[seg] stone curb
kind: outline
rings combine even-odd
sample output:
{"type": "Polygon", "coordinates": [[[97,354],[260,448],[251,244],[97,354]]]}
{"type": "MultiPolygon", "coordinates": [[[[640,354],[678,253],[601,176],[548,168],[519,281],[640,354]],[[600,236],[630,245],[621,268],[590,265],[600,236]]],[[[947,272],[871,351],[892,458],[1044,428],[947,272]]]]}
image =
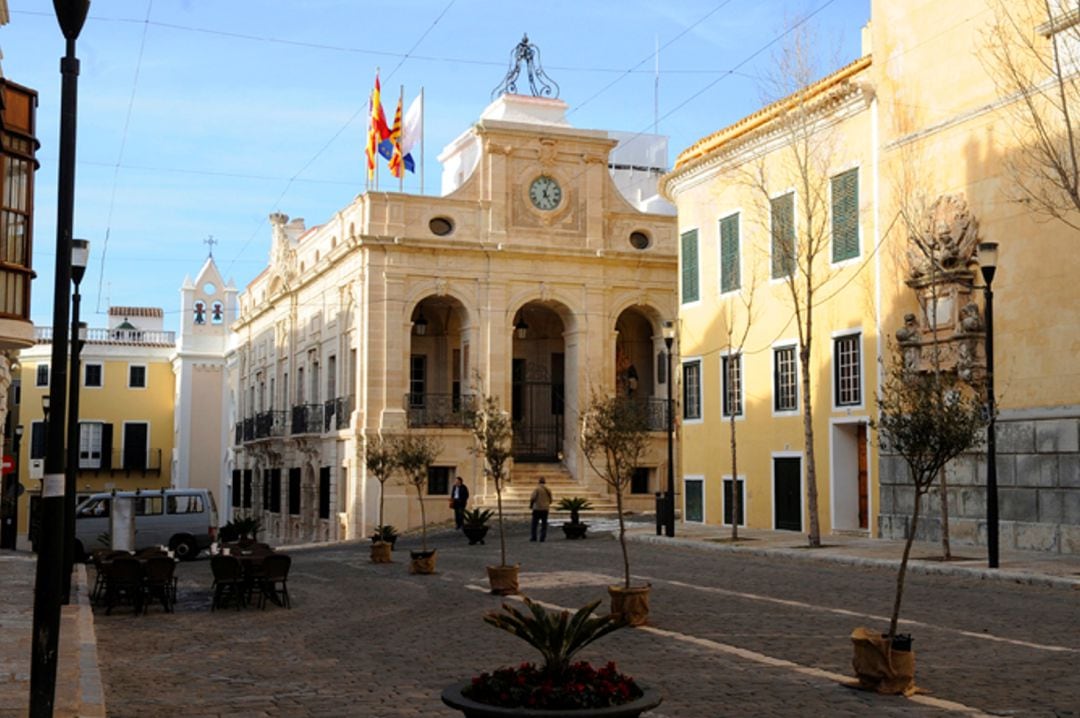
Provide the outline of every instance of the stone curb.
{"type": "MultiPolygon", "coordinates": [[[[840,553],[827,553],[828,549],[818,550],[725,545],[710,543],[701,540],[628,533],[627,539],[635,542],[672,545],[699,550],[767,557],[778,557],[806,561],[821,561],[840,564],[876,567],[896,570],[900,563],[899,559],[872,558],[840,553]]],[[[993,570],[987,568],[929,562],[912,558],[908,564],[908,571],[928,575],[949,575],[1017,583],[1027,585],[1080,589],[1080,578],[1072,578],[1029,571],[1007,570],[993,570]]]]}

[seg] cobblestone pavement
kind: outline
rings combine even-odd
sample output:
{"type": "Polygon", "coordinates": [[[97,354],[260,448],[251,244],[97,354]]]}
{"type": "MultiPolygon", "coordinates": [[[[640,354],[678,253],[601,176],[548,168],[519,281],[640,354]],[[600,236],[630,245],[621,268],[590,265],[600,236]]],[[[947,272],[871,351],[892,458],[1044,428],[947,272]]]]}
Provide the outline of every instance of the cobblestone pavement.
{"type": "MultiPolygon", "coordinates": [[[[915,622],[901,626],[915,635],[918,684],[928,693],[911,699],[862,693],[840,684],[851,675],[850,631],[859,624],[886,628],[896,574],[890,569],[747,555],[635,542],[630,545],[633,574],[653,584],[650,626],[616,632],[586,649],[582,657],[594,661],[616,660],[620,669],[662,689],[665,699],[651,718],[727,716],[936,716],[955,715],[1080,716],[1080,594],[1073,590],[946,575],[910,574],[902,615],[915,622]]],[[[487,594],[484,565],[498,563],[498,537],[492,532],[486,545],[469,546],[459,534],[437,529],[428,540],[439,549],[437,575],[409,576],[407,548],[418,548],[415,536],[400,540],[393,565],[370,564],[367,544],[354,543],[290,550],[295,559],[289,581],[293,609],[209,610],[210,567],[207,559],[180,565],[181,602],[176,613],[133,617],[128,608],[94,616],[109,716],[358,716],[376,718],[461,715],[440,704],[441,688],[479,672],[538,658],[528,645],[481,622],[480,616],[504,600],[487,594]]],[[[576,542],[551,535],[546,543],[528,543],[526,526],[515,524],[508,542],[509,559],[522,565],[522,592],[553,605],[576,607],[603,597],[622,569],[618,543],[603,535],[576,542]]]]}

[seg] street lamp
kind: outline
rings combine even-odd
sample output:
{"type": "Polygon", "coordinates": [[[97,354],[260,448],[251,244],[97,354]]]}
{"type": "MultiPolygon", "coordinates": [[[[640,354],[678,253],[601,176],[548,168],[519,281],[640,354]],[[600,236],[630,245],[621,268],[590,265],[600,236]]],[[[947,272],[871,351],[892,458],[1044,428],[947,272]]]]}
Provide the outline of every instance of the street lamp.
{"type": "Polygon", "coordinates": [[[666,348],[667,380],[667,431],[668,435],[667,452],[667,499],[665,503],[665,532],[668,537],[675,537],[675,496],[674,473],[674,453],[673,449],[674,435],[674,410],[673,393],[672,350],[675,333],[674,322],[666,321],[663,328],[663,336],[666,348]]]}
{"type": "Polygon", "coordinates": [[[62,79],[57,171],[57,209],[51,364],[49,393],[55,403],[53,411],[59,421],[48,422],[44,473],[41,496],[41,528],[35,579],[30,682],[30,718],[52,717],[55,697],[60,614],[60,592],[63,565],[64,509],[65,476],[64,423],[66,403],[67,353],[75,182],[77,109],[79,61],[75,55],[76,41],[82,29],[89,7],[89,0],[53,0],[54,10],[65,41],[65,54],[60,63],[62,79]]]}
{"type": "Polygon", "coordinates": [[[76,484],[80,431],[78,419],[79,407],[80,356],[86,333],[86,324],[80,321],[80,286],[89,260],[89,241],[84,239],[72,239],[71,276],[73,285],[71,313],[71,356],[68,392],[69,396],[67,431],[67,455],[65,471],[64,522],[63,564],[61,578],[61,602],[66,605],[70,603],[71,585],[71,575],[74,561],[76,484]]]}
{"type": "Polygon", "coordinates": [[[987,381],[987,412],[988,412],[986,500],[988,559],[988,568],[999,568],[998,524],[998,504],[996,458],[996,413],[994,393],[993,305],[992,282],[996,271],[998,243],[994,242],[981,242],[978,247],[978,258],[981,272],[984,282],[985,346],[987,381]]]}

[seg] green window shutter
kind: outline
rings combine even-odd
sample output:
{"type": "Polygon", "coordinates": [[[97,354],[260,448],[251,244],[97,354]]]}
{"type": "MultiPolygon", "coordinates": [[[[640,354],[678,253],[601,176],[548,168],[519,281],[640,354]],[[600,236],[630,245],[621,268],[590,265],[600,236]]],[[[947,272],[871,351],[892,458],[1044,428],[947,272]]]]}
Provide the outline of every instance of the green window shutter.
{"type": "Polygon", "coordinates": [[[739,215],[735,214],[720,220],[721,284],[721,292],[727,292],[740,288],[739,225],[739,215]]]}
{"type": "Polygon", "coordinates": [[[858,172],[857,168],[833,177],[831,181],[832,201],[832,230],[833,234],[832,251],[832,262],[838,262],[859,256],[858,225],[858,172]]]}
{"type": "Polygon", "coordinates": [[[771,200],[771,226],[772,236],[771,259],[771,276],[775,279],[793,275],[795,260],[794,193],[788,193],[771,200]]]}
{"type": "Polygon", "coordinates": [[[681,234],[682,284],[682,304],[699,301],[698,239],[697,230],[692,230],[681,234]]]}

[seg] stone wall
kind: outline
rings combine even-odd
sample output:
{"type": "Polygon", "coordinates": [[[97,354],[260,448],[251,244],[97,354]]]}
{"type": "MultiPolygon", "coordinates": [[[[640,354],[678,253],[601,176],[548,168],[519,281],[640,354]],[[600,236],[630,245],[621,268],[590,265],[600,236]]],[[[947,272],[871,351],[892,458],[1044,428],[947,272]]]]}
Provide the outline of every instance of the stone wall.
{"type": "MultiPolygon", "coordinates": [[[[1057,410],[1001,412],[997,421],[997,465],[1000,547],[1080,555],[1080,407],[1065,407],[1057,410]]],[[[964,455],[947,467],[950,536],[955,546],[986,546],[986,458],[984,445],[982,450],[964,455]]],[[[880,536],[884,538],[904,538],[907,534],[914,494],[905,463],[900,457],[883,451],[880,462],[880,536]]],[[[940,541],[941,532],[940,486],[935,486],[924,502],[916,534],[919,540],[940,541]]]]}

